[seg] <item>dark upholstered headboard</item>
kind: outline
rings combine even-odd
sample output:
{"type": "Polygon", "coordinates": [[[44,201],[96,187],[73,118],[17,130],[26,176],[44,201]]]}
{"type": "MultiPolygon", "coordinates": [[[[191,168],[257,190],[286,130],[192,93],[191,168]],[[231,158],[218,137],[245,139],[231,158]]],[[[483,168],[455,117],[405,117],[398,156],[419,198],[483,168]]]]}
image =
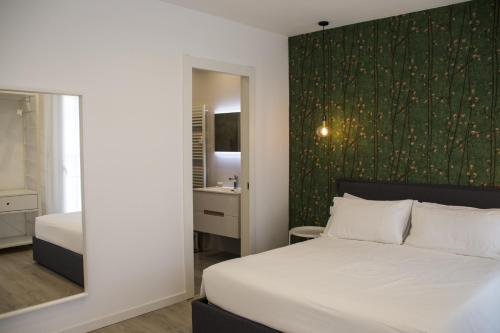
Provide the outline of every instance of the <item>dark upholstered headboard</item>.
{"type": "Polygon", "coordinates": [[[500,189],[489,187],[472,187],[445,185],[407,184],[394,183],[370,182],[341,179],[336,181],[337,191],[337,195],[342,196],[345,192],[365,199],[378,200],[394,200],[411,199],[421,201],[450,205],[467,206],[479,208],[500,208],[500,189]]]}

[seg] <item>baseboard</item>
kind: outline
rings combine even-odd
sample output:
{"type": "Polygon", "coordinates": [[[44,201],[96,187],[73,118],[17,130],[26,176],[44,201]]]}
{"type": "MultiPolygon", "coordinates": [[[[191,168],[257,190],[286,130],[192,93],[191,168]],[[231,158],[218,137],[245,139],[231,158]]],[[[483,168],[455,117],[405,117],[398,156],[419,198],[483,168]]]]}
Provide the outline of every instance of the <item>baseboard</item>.
{"type": "Polygon", "coordinates": [[[185,300],[189,297],[185,291],[171,296],[150,302],[137,306],[135,306],[125,310],[101,317],[69,327],[58,332],[62,333],[84,333],[117,323],[158,309],[169,306],[185,300]]]}

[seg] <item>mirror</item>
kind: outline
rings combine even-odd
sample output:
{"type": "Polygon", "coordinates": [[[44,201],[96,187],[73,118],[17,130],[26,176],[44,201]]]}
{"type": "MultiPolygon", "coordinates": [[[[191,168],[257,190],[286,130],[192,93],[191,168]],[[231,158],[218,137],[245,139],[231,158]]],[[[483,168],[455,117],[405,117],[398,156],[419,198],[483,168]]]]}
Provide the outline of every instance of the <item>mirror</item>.
{"type": "Polygon", "coordinates": [[[83,233],[80,146],[80,97],[76,96],[0,90],[0,314],[78,294],[84,292],[84,238],[83,233]]]}
{"type": "Polygon", "coordinates": [[[230,113],[215,113],[214,116],[215,142],[215,152],[240,152],[240,112],[232,112],[230,113]]]}

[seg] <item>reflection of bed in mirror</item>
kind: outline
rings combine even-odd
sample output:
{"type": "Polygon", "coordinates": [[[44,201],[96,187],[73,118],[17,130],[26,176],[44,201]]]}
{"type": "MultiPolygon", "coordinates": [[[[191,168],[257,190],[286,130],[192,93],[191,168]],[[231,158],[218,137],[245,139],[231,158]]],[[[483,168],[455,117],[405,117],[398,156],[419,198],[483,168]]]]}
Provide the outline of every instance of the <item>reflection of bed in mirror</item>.
{"type": "Polygon", "coordinates": [[[65,277],[83,287],[84,283],[83,262],[83,248],[82,219],[81,212],[73,212],[75,213],[55,214],[44,215],[36,217],[35,228],[35,235],[33,238],[33,258],[35,262],[65,277]]]}

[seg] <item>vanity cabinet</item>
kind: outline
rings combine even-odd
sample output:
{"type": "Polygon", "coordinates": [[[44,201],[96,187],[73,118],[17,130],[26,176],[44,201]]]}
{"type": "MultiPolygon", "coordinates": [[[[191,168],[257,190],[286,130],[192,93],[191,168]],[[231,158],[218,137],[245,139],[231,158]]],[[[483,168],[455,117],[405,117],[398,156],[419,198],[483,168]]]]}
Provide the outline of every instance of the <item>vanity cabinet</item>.
{"type": "Polygon", "coordinates": [[[240,193],[220,193],[213,191],[204,191],[203,189],[197,190],[195,189],[193,193],[194,215],[194,219],[193,226],[195,231],[213,234],[238,239],[240,238],[240,193]]]}

